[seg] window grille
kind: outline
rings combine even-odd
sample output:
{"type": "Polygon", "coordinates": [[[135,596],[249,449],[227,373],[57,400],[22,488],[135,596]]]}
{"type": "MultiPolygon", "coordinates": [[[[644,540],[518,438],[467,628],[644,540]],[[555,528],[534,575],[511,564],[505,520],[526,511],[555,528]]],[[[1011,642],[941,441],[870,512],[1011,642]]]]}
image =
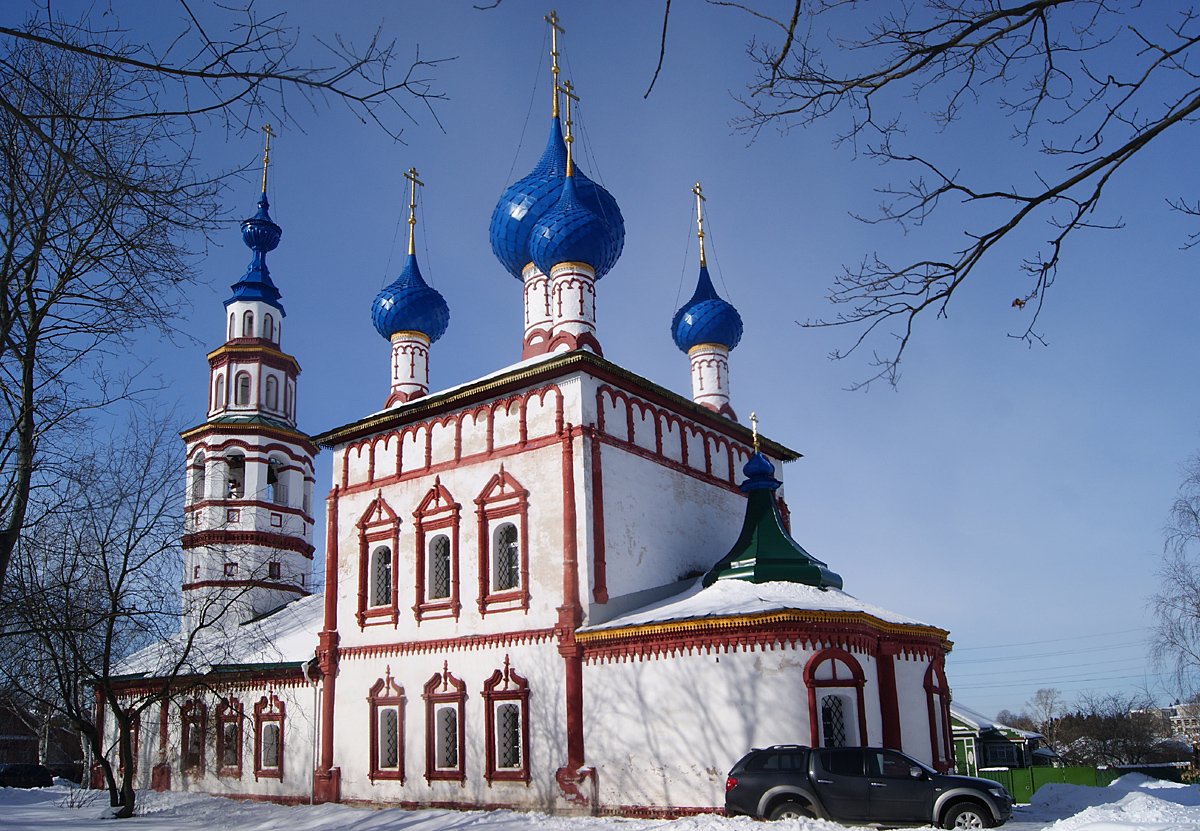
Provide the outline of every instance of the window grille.
{"type": "Polygon", "coordinates": [[[842,747],[848,745],[846,729],[843,699],[839,696],[824,696],[822,700],[821,710],[823,733],[823,747],[842,747]]]}
{"type": "Polygon", "coordinates": [[[391,552],[389,548],[385,546],[376,550],[373,556],[372,568],[371,605],[376,607],[389,605],[391,601],[391,577],[392,573],[391,552]]]}
{"type": "Polygon", "coordinates": [[[275,769],[280,767],[280,741],[280,725],[276,723],[263,724],[262,731],[262,744],[261,767],[265,769],[275,769]]]}
{"type": "Polygon", "coordinates": [[[442,707],[437,712],[437,730],[436,767],[443,769],[453,769],[458,767],[458,726],[457,711],[450,707],[442,707]]]}
{"type": "Polygon", "coordinates": [[[441,599],[450,597],[450,545],[449,540],[446,536],[440,535],[434,538],[431,544],[430,565],[430,575],[428,595],[430,599],[441,599]]]}
{"type": "Polygon", "coordinates": [[[379,756],[378,767],[388,769],[398,768],[399,758],[398,731],[398,713],[396,709],[390,708],[379,711],[379,756]]]}
{"type": "Polygon", "coordinates": [[[223,767],[230,768],[238,767],[240,762],[240,748],[238,744],[238,725],[236,721],[222,721],[222,757],[220,763],[223,767]]]}
{"type": "Polygon", "coordinates": [[[496,533],[495,575],[494,582],[496,591],[510,590],[518,587],[520,579],[519,568],[520,562],[517,530],[514,525],[506,523],[500,527],[496,533]]]}
{"type": "Polygon", "coordinates": [[[520,706],[511,702],[500,705],[497,709],[497,732],[496,739],[497,767],[503,769],[513,769],[521,767],[520,724],[520,706]]]}

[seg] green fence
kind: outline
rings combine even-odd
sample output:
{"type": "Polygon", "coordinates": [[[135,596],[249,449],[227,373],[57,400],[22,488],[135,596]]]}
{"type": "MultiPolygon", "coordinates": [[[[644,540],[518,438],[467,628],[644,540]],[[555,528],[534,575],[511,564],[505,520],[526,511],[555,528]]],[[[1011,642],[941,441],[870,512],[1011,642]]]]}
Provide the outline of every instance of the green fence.
{"type": "Polygon", "coordinates": [[[1106,786],[1128,771],[1110,768],[1100,769],[1089,767],[1033,767],[1029,768],[1004,769],[998,768],[979,770],[978,776],[1001,783],[1012,795],[1017,803],[1029,803],[1034,792],[1043,785],[1050,783],[1058,783],[1091,786],[1106,786]]]}

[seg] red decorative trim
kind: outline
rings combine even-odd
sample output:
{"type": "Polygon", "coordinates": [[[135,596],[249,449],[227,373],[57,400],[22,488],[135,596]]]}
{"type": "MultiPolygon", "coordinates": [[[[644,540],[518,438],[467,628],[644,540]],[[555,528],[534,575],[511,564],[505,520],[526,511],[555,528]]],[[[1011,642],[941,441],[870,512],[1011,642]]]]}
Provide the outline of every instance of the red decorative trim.
{"type": "Polygon", "coordinates": [[[426,389],[421,391],[409,392],[396,391],[391,393],[385,402],[384,409],[390,408],[402,404],[424,397],[428,394],[426,389]]]}
{"type": "Polygon", "coordinates": [[[270,692],[256,703],[254,709],[255,731],[254,758],[254,770],[255,780],[266,778],[282,780],[284,771],[285,750],[284,735],[285,704],[270,692]],[[275,760],[263,759],[265,729],[270,725],[275,725],[278,730],[278,740],[275,760]]]}
{"type": "Polygon", "coordinates": [[[929,728],[933,765],[940,772],[947,772],[953,765],[950,725],[951,721],[949,708],[950,690],[944,671],[944,654],[933,659],[926,671],[924,679],[924,685],[926,692],[929,728]],[[937,716],[941,716],[940,721],[941,729],[939,734],[937,716]]]}
{"type": "MultiPolygon", "coordinates": [[[[177,676],[172,682],[173,689],[186,693],[201,687],[219,686],[221,690],[230,692],[259,690],[268,685],[277,688],[295,688],[307,686],[308,682],[300,668],[293,665],[280,668],[248,670],[243,669],[225,670],[198,675],[177,676]]],[[[163,679],[149,680],[139,678],[127,681],[114,681],[111,686],[123,695],[145,697],[163,694],[163,679]]]]}
{"type": "Polygon", "coordinates": [[[790,534],[791,533],[790,510],[786,502],[782,496],[777,496],[775,501],[779,514],[781,522],[785,531],[790,534]]]}
{"type": "Polygon", "coordinates": [[[257,531],[209,530],[182,535],[181,544],[184,550],[207,547],[222,547],[246,545],[255,545],[276,550],[296,552],[312,560],[314,546],[299,538],[274,533],[257,531]]]}
{"type": "Polygon", "coordinates": [[[339,488],[335,485],[327,496],[326,509],[327,542],[325,552],[324,627],[319,635],[316,656],[321,674],[320,757],[313,775],[313,800],[320,802],[336,802],[340,800],[340,769],[333,767],[334,747],[336,676],[339,660],[337,616],[339,560],[338,543],[338,505],[340,494],[339,488]]]}
{"type": "Polygon", "coordinates": [[[550,329],[540,328],[526,329],[522,346],[522,360],[544,354],[549,351],[550,329]]]}
{"type": "Polygon", "coordinates": [[[216,369],[232,363],[237,364],[246,363],[261,364],[285,373],[293,379],[300,374],[300,367],[294,357],[279,350],[270,340],[254,337],[239,337],[228,341],[208,354],[207,358],[211,368],[216,369]]]}
{"type": "Polygon", "coordinates": [[[219,449],[229,447],[240,447],[264,453],[274,450],[282,452],[301,463],[305,461],[304,457],[295,455],[293,446],[298,447],[311,457],[317,455],[318,449],[307,435],[291,428],[264,424],[248,423],[206,422],[179,434],[188,445],[198,444],[206,449],[219,449]],[[248,443],[242,436],[247,435],[261,436],[274,439],[288,444],[278,444],[256,445],[248,443]],[[219,443],[210,444],[201,440],[210,436],[218,436],[219,443]]]}
{"type": "Polygon", "coordinates": [[[550,352],[572,351],[582,349],[589,349],[596,354],[603,357],[603,352],[597,337],[593,332],[586,332],[575,334],[568,332],[560,332],[553,335],[545,351],[550,352]]]}
{"type": "Polygon", "coordinates": [[[499,472],[491,477],[475,501],[477,507],[478,571],[479,592],[477,600],[479,611],[482,616],[495,612],[516,610],[529,611],[528,522],[528,493],[501,464],[499,472]],[[494,535],[497,528],[504,524],[498,521],[510,517],[517,517],[519,556],[518,586],[512,589],[498,590],[493,588],[494,535]]]}
{"type": "Polygon", "coordinates": [[[444,664],[443,672],[434,674],[424,686],[422,698],[426,701],[426,722],[425,726],[426,750],[426,781],[443,780],[465,782],[465,706],[466,692],[464,683],[448,671],[448,664],[444,664]],[[453,705],[456,713],[457,751],[457,766],[441,768],[437,766],[437,742],[436,719],[439,705],[453,705]]]}
{"type": "MultiPolygon", "coordinates": [[[[185,512],[191,513],[200,511],[205,508],[222,506],[242,508],[247,507],[253,507],[298,517],[304,520],[307,524],[311,524],[315,521],[313,517],[304,512],[302,508],[284,505],[263,500],[241,499],[206,499],[190,503],[185,508],[185,512]]],[[[290,466],[284,469],[304,472],[300,467],[290,466]]],[[[188,469],[197,469],[194,465],[188,469]]]]}
{"type": "Polygon", "coordinates": [[[406,699],[404,689],[394,682],[388,666],[385,672],[385,677],[379,680],[370,688],[368,696],[370,716],[370,762],[369,779],[373,782],[379,780],[405,781],[405,709],[406,699]],[[380,731],[379,712],[387,708],[395,708],[397,717],[397,766],[393,768],[382,768],[379,763],[380,759],[379,745],[380,731]]]}
{"type": "Polygon", "coordinates": [[[724,403],[719,407],[707,402],[701,402],[697,402],[701,406],[736,422],[738,419],[735,412],[729,403],[724,403]]]}
{"type": "Polygon", "coordinates": [[[436,477],[433,486],[414,512],[416,603],[412,608],[417,622],[424,619],[450,617],[457,619],[461,610],[459,576],[459,535],[461,507],[436,477]],[[431,599],[426,597],[428,570],[427,555],[431,532],[449,529],[449,597],[431,599]]]}
{"type": "Polygon", "coordinates": [[[216,741],[217,775],[221,777],[242,778],[242,754],[244,734],[244,712],[242,702],[233,696],[227,699],[223,699],[216,709],[216,741]],[[228,723],[234,725],[236,730],[234,741],[236,763],[232,765],[225,765],[226,749],[225,728],[228,723]]]}
{"type": "Polygon", "coordinates": [[[486,749],[485,780],[490,784],[496,781],[511,781],[530,782],[530,775],[528,755],[529,747],[529,686],[527,680],[511,669],[508,655],[505,655],[503,670],[497,670],[485,681],[483,689],[486,749]],[[518,734],[520,764],[514,768],[499,768],[498,763],[498,753],[496,711],[499,706],[506,703],[518,705],[520,712],[519,735],[518,734]]]}
{"type": "Polygon", "coordinates": [[[400,519],[387,503],[380,491],[357,522],[359,533],[359,582],[357,618],[360,628],[372,623],[389,623],[395,626],[398,620],[399,533],[400,519]],[[369,606],[369,584],[373,580],[372,567],[372,558],[382,544],[386,544],[390,551],[390,597],[388,603],[375,606],[369,606]]]}
{"type": "Polygon", "coordinates": [[[443,653],[451,651],[463,651],[537,643],[551,640],[557,633],[557,628],[543,628],[446,638],[344,647],[339,650],[340,657],[347,659],[390,657],[406,655],[443,653]]]}
{"type": "Polygon", "coordinates": [[[716,485],[732,492],[741,493],[736,483],[740,463],[748,460],[752,451],[748,444],[734,443],[725,435],[706,429],[671,410],[632,396],[624,391],[605,384],[598,387],[596,392],[597,428],[601,441],[707,483],[716,485]],[[633,418],[635,408],[653,422],[655,448],[652,450],[636,442],[633,418]],[[624,436],[620,436],[610,430],[605,419],[605,401],[606,397],[614,410],[621,401],[625,406],[624,436]],[[703,469],[691,463],[687,439],[688,433],[700,437],[704,448],[703,469]],[[711,451],[714,447],[725,451],[729,464],[726,477],[718,477],[713,472],[711,451]],[[675,436],[675,458],[665,451],[664,437],[675,436]]]}
{"type": "Polygon", "coordinates": [[[857,724],[858,730],[857,741],[850,744],[864,745],[868,743],[864,697],[865,676],[860,664],[848,651],[836,648],[827,648],[813,655],[806,664],[803,674],[804,682],[808,692],[811,743],[812,747],[821,747],[817,693],[819,689],[854,689],[856,696],[857,724]],[[831,663],[833,667],[833,679],[816,679],[816,672],[824,663],[831,663]],[[852,675],[850,679],[839,679],[837,670],[839,663],[844,664],[852,675]]]}
{"type": "Polygon", "coordinates": [[[591,457],[591,480],[593,543],[593,598],[596,603],[604,604],[608,602],[606,553],[605,546],[603,486],[601,451],[601,442],[595,428],[585,428],[585,433],[589,438],[591,457]]]}
{"type": "Polygon", "coordinates": [[[201,580],[183,584],[182,590],[187,591],[218,587],[223,588],[260,588],[274,590],[296,594],[302,596],[306,596],[310,593],[306,589],[289,584],[272,582],[265,580],[201,580]]]}
{"type": "Polygon", "coordinates": [[[895,667],[895,656],[898,652],[897,644],[886,642],[881,644],[876,659],[879,687],[878,691],[883,735],[883,745],[888,748],[903,750],[902,732],[895,667]]]}
{"type": "Polygon", "coordinates": [[[574,437],[582,432],[567,425],[562,439],[563,547],[563,598],[558,610],[559,652],[564,661],[566,760],[554,774],[561,793],[569,802],[584,806],[591,800],[579,789],[587,774],[582,772],[585,757],[584,740],[582,650],[575,638],[575,632],[583,618],[579,597],[577,522],[574,479],[574,437]]]}
{"type": "Polygon", "coordinates": [[[202,776],[205,768],[207,710],[203,702],[196,698],[185,702],[181,707],[181,771],[185,776],[190,773],[202,776]],[[193,731],[199,731],[198,752],[194,757],[189,751],[193,731]]]}

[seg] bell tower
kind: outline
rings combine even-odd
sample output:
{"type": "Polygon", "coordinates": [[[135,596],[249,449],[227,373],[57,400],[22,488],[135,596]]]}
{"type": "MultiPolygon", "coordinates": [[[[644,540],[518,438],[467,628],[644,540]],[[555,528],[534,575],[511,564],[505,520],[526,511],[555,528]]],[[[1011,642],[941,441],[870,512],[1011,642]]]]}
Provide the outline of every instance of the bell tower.
{"type": "Polygon", "coordinates": [[[256,215],[242,222],[242,239],[254,254],[245,274],[233,285],[222,316],[223,344],[208,354],[209,371],[207,420],[181,434],[187,454],[182,626],[189,630],[219,622],[235,624],[266,613],[310,592],[310,575],[314,548],[312,508],[315,446],[296,426],[298,362],[282,349],[284,310],[266,264],[266,255],[278,246],[283,229],[271,220],[266,190],[271,127],[264,126],[263,188],[256,215]]]}

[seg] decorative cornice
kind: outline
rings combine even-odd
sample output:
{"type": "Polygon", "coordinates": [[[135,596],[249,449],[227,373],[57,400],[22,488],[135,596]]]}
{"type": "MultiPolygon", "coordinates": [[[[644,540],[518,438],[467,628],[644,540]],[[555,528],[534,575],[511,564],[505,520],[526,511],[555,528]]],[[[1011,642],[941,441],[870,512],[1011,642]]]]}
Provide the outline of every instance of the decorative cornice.
{"type": "Polygon", "coordinates": [[[339,650],[340,657],[350,659],[447,652],[455,650],[470,650],[545,642],[551,640],[555,634],[555,628],[544,628],[448,638],[343,647],[339,650]]]}
{"type": "Polygon", "coordinates": [[[282,364],[298,375],[301,367],[293,356],[274,347],[271,342],[261,338],[234,338],[207,354],[207,358],[211,366],[216,361],[246,359],[267,361],[277,366],[282,364]]]}
{"type": "Polygon", "coordinates": [[[212,546],[254,545],[275,550],[296,552],[311,559],[315,549],[313,545],[299,538],[267,532],[257,531],[207,530],[183,535],[181,544],[184,549],[189,549],[212,546]]]}
{"type": "Polygon", "coordinates": [[[241,434],[254,434],[273,438],[299,446],[311,456],[315,456],[320,451],[308,435],[292,428],[249,422],[240,423],[212,421],[201,424],[180,433],[180,438],[189,443],[212,434],[236,435],[241,434]]]}
{"type": "MultiPolygon", "coordinates": [[[[515,388],[581,371],[600,379],[625,385],[648,399],[670,407],[709,428],[748,446],[753,439],[750,429],[586,350],[564,352],[530,366],[518,367],[507,372],[443,392],[431,394],[417,400],[313,436],[313,441],[320,446],[332,447],[383,431],[501,394],[515,388]]],[[[782,461],[794,461],[802,455],[783,445],[760,436],[760,444],[767,454],[782,461]]]]}

